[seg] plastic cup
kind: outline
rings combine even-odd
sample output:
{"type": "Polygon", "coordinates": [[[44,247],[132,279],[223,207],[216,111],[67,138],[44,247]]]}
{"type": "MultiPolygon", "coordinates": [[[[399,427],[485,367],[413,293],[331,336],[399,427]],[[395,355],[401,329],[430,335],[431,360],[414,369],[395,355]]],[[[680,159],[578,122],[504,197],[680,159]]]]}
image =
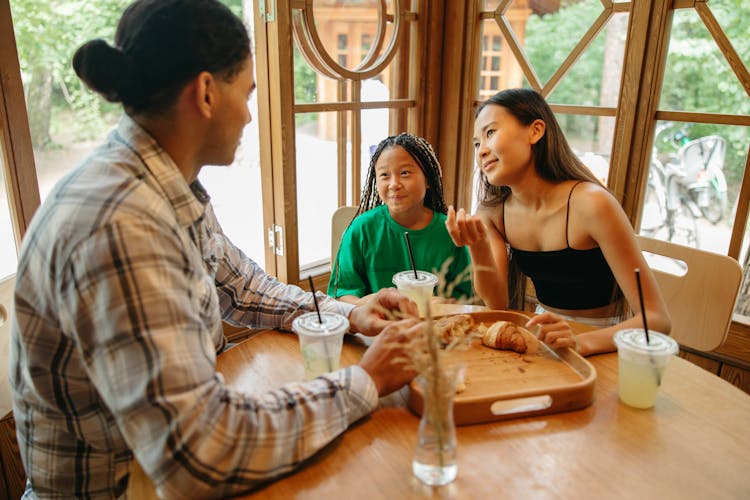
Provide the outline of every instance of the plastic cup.
{"type": "Polygon", "coordinates": [[[614,340],[618,350],[618,363],[619,397],[622,402],[632,407],[645,409],[653,407],[662,378],[667,365],[672,356],[677,353],[679,348],[677,342],[672,338],[661,333],[649,331],[650,344],[646,342],[646,337],[643,329],[626,329],[618,331],[615,335],[614,340]]]}
{"type": "Polygon", "coordinates": [[[412,269],[411,271],[404,271],[394,274],[392,281],[401,294],[411,299],[417,304],[419,315],[426,318],[427,311],[426,309],[429,305],[430,299],[432,297],[434,289],[438,282],[437,276],[431,273],[423,271],[416,271],[416,278],[415,273],[412,269]]]}
{"type": "Polygon", "coordinates": [[[349,322],[347,318],[339,314],[330,312],[320,312],[322,323],[320,323],[317,312],[310,312],[295,318],[292,324],[292,330],[298,335],[306,379],[311,380],[323,374],[338,370],[344,334],[349,330],[349,322]]]}

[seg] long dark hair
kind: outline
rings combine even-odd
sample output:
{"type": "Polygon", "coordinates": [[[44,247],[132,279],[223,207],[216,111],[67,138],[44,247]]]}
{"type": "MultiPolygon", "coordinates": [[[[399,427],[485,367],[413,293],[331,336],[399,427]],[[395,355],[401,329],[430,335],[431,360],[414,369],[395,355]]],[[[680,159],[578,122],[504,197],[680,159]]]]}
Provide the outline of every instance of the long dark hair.
{"type": "Polygon", "coordinates": [[[402,133],[395,136],[390,136],[380,142],[372,155],[359,207],[355,217],[383,203],[377,191],[375,166],[382,152],[389,148],[400,146],[411,156],[420,168],[425,177],[429,187],[425,193],[424,206],[443,214],[447,214],[447,207],[444,200],[442,182],[442,170],[433,148],[424,138],[406,133],[402,133]]]}
{"type": "MultiPolygon", "coordinates": [[[[541,95],[533,89],[517,88],[502,90],[484,101],[476,110],[475,119],[486,106],[495,105],[503,107],[521,123],[527,126],[539,119],[545,123],[545,133],[532,147],[534,167],[538,175],[547,181],[558,182],[569,180],[587,181],[602,185],[594,174],[580,161],[571,148],[549,105],[541,95]]],[[[509,251],[508,274],[509,306],[512,309],[525,309],[527,279],[520,269],[512,251],[509,251]]],[[[478,180],[478,198],[481,205],[488,207],[495,207],[503,203],[510,194],[510,188],[506,186],[495,186],[490,184],[484,172],[480,168],[478,180]]],[[[611,298],[611,302],[618,302],[618,314],[624,314],[624,303],[620,287],[616,283],[611,298]]]]}
{"type": "MultiPolygon", "coordinates": [[[[501,91],[484,101],[476,110],[475,119],[486,106],[495,105],[503,107],[521,123],[527,126],[539,118],[546,124],[545,134],[532,147],[535,169],[539,176],[546,180],[556,182],[568,180],[580,180],[594,182],[601,185],[600,181],[591,172],[578,158],[570,147],[551,109],[543,97],[534,89],[516,88],[501,91]]],[[[510,193],[508,186],[494,186],[490,184],[484,172],[480,168],[478,180],[478,198],[481,204],[487,206],[496,206],[504,201],[510,193]]]]}
{"type": "Polygon", "coordinates": [[[184,85],[201,72],[207,70],[228,82],[241,71],[250,53],[249,37],[241,20],[218,0],[138,0],[125,9],[118,24],[113,47],[101,39],[90,40],[74,53],[73,64],[76,73],[87,86],[111,102],[120,102],[129,114],[154,114],[168,109],[175,101],[184,85]]]}

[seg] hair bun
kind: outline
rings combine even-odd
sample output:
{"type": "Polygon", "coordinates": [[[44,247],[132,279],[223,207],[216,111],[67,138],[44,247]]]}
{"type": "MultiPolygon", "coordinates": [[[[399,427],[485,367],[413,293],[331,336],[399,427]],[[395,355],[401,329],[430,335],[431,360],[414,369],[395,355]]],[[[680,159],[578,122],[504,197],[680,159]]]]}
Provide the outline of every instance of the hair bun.
{"type": "Polygon", "coordinates": [[[139,79],[137,76],[138,70],[132,58],[117,48],[111,46],[105,41],[101,39],[94,39],[79,47],[73,58],[73,67],[76,73],[87,86],[100,94],[109,101],[114,102],[127,101],[130,96],[137,95],[138,91],[137,87],[139,79]]]}

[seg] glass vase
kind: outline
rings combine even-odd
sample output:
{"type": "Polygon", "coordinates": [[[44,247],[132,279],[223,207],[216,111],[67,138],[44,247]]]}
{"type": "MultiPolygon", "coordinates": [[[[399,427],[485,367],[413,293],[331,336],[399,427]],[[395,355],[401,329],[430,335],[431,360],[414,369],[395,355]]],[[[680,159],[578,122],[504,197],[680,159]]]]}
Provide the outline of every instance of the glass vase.
{"type": "Polygon", "coordinates": [[[449,369],[439,374],[438,378],[421,376],[417,380],[423,395],[423,405],[422,414],[418,430],[418,435],[416,451],[412,465],[414,475],[423,482],[429,485],[444,485],[453,481],[457,477],[458,467],[456,457],[456,434],[453,413],[453,404],[457,384],[462,371],[458,369],[449,369]]]}

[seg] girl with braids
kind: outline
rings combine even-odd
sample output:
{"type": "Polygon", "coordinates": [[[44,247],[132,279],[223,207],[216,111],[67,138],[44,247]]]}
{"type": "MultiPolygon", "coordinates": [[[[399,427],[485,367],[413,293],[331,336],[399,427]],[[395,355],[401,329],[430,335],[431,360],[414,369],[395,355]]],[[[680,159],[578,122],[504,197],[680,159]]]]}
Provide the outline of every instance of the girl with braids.
{"type": "Polygon", "coordinates": [[[358,211],[343,236],[328,288],[330,295],[343,301],[357,303],[365,296],[392,285],[392,277],[397,272],[410,269],[411,265],[403,233],[408,232],[417,269],[441,274],[448,285],[438,287],[448,300],[471,297],[471,285],[468,274],[469,262],[467,249],[455,247],[445,227],[447,209],[443,197],[441,168],[433,149],[425,139],[409,134],[403,133],[381,141],[371,159],[364,190],[358,211]]]}
{"type": "Polygon", "coordinates": [[[468,216],[463,209],[449,208],[447,226],[454,242],[470,248],[476,292],[493,309],[523,309],[527,276],[533,281],[538,300],[537,315],[527,324],[539,330],[539,338],[554,348],[574,347],[583,355],[616,350],[612,339],[618,329],[643,326],[635,270],[640,269],[645,308],[650,328],[669,334],[670,320],[658,286],[636,242],[632,228],[620,205],[572,152],[550,108],[538,92],[528,89],[509,89],[496,94],[480,105],[476,113],[473,141],[476,165],[479,169],[479,207],[475,215],[468,216]],[[565,319],[600,326],[597,330],[575,336],[565,319]],[[626,304],[636,314],[623,321],[626,304]]]}

